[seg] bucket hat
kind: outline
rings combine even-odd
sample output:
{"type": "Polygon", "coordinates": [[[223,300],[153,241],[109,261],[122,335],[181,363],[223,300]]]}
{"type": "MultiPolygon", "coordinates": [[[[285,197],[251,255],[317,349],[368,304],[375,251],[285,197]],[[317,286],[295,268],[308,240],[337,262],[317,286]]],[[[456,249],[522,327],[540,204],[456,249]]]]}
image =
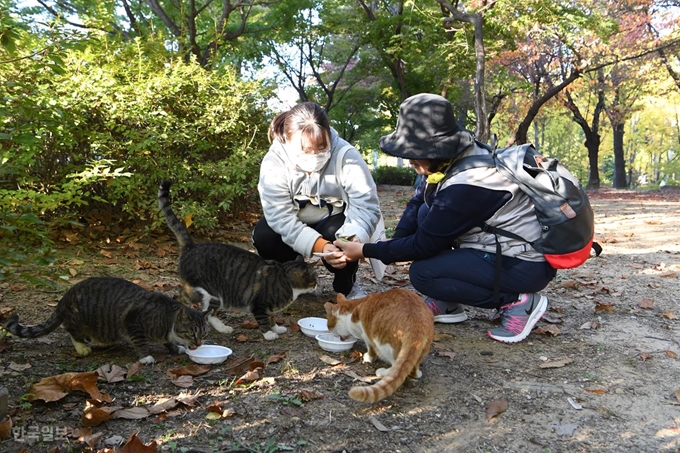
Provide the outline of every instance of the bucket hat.
{"type": "Polygon", "coordinates": [[[448,159],[456,157],[474,143],[474,137],[472,133],[460,127],[455,119],[451,103],[444,97],[432,94],[425,93],[412,96],[403,101],[400,107],[396,130],[391,134],[381,137],[379,144],[381,150],[387,154],[408,159],[448,159]]]}

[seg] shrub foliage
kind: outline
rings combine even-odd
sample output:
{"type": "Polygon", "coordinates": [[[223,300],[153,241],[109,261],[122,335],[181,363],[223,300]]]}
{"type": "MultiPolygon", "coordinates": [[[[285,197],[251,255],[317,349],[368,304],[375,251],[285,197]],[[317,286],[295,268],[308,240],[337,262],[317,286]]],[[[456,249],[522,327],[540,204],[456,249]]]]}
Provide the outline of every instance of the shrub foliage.
{"type": "Polygon", "coordinates": [[[378,166],[372,173],[375,184],[403,185],[410,186],[414,184],[416,176],[415,170],[411,167],[378,166]]]}

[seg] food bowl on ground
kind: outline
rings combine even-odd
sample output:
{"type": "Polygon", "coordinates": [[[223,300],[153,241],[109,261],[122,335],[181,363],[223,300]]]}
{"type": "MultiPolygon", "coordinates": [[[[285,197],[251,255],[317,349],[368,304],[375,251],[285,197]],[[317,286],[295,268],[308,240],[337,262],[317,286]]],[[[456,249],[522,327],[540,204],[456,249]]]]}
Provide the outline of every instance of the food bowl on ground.
{"type": "Polygon", "coordinates": [[[304,334],[310,337],[314,337],[319,334],[329,333],[327,325],[327,320],[324,318],[311,317],[307,317],[299,320],[297,322],[301,329],[304,334]]]}
{"type": "Polygon", "coordinates": [[[217,345],[202,345],[194,349],[188,349],[186,352],[187,354],[193,362],[201,364],[216,364],[224,362],[228,356],[232,354],[232,350],[226,347],[217,345]]]}
{"type": "Polygon", "coordinates": [[[342,338],[339,336],[332,333],[317,334],[315,337],[319,345],[323,350],[331,352],[338,352],[345,351],[351,349],[355,342],[356,342],[356,338],[350,336],[342,338]]]}

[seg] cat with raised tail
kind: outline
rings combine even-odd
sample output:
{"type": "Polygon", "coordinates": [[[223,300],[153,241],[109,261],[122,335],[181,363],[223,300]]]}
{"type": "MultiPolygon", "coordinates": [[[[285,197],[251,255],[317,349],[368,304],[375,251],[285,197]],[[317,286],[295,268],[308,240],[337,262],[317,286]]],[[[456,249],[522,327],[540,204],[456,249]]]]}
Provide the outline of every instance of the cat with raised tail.
{"type": "MultiPolygon", "coordinates": [[[[170,181],[163,181],[160,185],[158,193],[158,202],[169,227],[177,238],[180,248],[180,255],[178,269],[183,288],[181,298],[184,303],[200,305],[203,311],[210,309],[238,309],[252,313],[266,340],[276,340],[281,333],[286,333],[288,328],[275,324],[274,314],[281,311],[291,304],[300,294],[312,292],[316,289],[317,275],[314,264],[305,262],[303,256],[297,260],[284,263],[266,260],[254,253],[239,247],[222,243],[194,243],[184,223],[177,218],[172,209],[169,197],[170,181]]],[[[219,332],[228,334],[233,332],[233,328],[225,325],[215,316],[209,316],[209,323],[219,332]]]]}
{"type": "Polygon", "coordinates": [[[410,291],[399,288],[369,295],[362,299],[348,300],[340,293],[337,297],[337,304],[325,303],[329,330],[342,337],[351,335],[364,341],[368,351],[363,355],[364,362],[371,362],[377,357],[390,364],[391,368],[378,368],[375,374],[383,379],[370,386],[357,386],[350,389],[349,395],[353,400],[375,403],[391,395],[403,384],[407,377],[419,378],[423,375],[419,368],[422,360],[429,351],[434,337],[434,321],[432,313],[418,296],[410,291]]]}
{"type": "Polygon", "coordinates": [[[49,319],[41,324],[33,326],[20,325],[18,313],[8,319],[6,327],[9,332],[20,338],[34,338],[46,335],[63,325],[79,355],[86,356],[93,352],[89,344],[103,346],[132,343],[141,363],[151,364],[156,361],[148,349],[150,343],[162,343],[173,353],[178,354],[201,345],[208,329],[206,319],[208,314],[186,307],[165,294],[146,290],[140,286],[124,279],[108,277],[94,277],[81,281],[70,288],[61,299],[49,319]]]}

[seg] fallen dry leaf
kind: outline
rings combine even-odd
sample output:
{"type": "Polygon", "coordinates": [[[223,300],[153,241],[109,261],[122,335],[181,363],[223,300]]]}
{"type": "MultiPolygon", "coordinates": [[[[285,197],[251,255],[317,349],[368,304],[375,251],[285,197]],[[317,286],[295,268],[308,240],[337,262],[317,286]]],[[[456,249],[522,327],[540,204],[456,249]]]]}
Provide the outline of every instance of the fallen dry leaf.
{"type": "Polygon", "coordinates": [[[248,341],[248,337],[247,336],[243,334],[239,334],[235,339],[236,342],[240,343],[244,343],[248,341]]]}
{"type": "Polygon", "coordinates": [[[649,298],[643,298],[638,302],[638,306],[643,309],[651,309],[654,305],[654,300],[649,298]]]}
{"type": "Polygon", "coordinates": [[[206,373],[213,368],[209,365],[190,365],[172,369],[167,371],[167,374],[172,378],[186,375],[191,376],[198,376],[206,373]]]}
{"type": "Polygon", "coordinates": [[[451,359],[455,358],[456,354],[455,352],[451,351],[437,351],[437,355],[443,357],[447,357],[451,359]]]}
{"type": "Polygon", "coordinates": [[[116,411],[111,414],[111,418],[116,419],[121,419],[136,420],[143,419],[149,416],[150,414],[149,410],[144,407],[132,407],[120,409],[116,411]]]}
{"type": "Polygon", "coordinates": [[[281,361],[285,358],[286,354],[286,352],[285,351],[278,354],[271,355],[267,360],[267,364],[277,363],[281,361]]]}
{"type": "Polygon", "coordinates": [[[81,424],[86,427],[93,427],[98,426],[111,419],[111,414],[116,411],[123,408],[119,406],[113,407],[103,407],[101,402],[89,399],[85,403],[85,405],[81,419],[81,424]]]}
{"type": "Polygon", "coordinates": [[[110,383],[119,382],[125,380],[127,370],[117,365],[104,364],[98,369],[96,371],[101,379],[103,379],[110,383]]]}
{"type": "Polygon", "coordinates": [[[666,278],[677,278],[677,272],[667,271],[662,273],[661,274],[660,272],[659,277],[666,278]]]}
{"type": "Polygon", "coordinates": [[[250,369],[250,364],[254,359],[254,354],[249,356],[238,356],[229,361],[224,370],[226,373],[233,375],[239,375],[250,369]]]}
{"type": "Polygon", "coordinates": [[[192,407],[195,405],[197,400],[199,396],[199,394],[180,393],[176,398],[178,402],[183,404],[186,406],[192,407]]]}
{"type": "Polygon", "coordinates": [[[259,324],[253,319],[244,319],[244,320],[241,325],[241,328],[254,330],[255,329],[259,329],[259,324]]]}
{"type": "Polygon", "coordinates": [[[565,289],[577,289],[578,287],[578,282],[574,280],[566,280],[561,283],[561,287],[565,289]]]}
{"type": "Polygon", "coordinates": [[[148,445],[144,444],[142,440],[138,438],[135,431],[130,437],[127,442],[124,446],[117,450],[117,453],[157,453],[158,451],[156,442],[154,441],[148,445]]]}
{"type": "Polygon", "coordinates": [[[322,361],[327,364],[333,366],[338,365],[344,363],[339,360],[333,358],[326,355],[323,355],[319,357],[321,361],[322,361]]]}
{"type": "Polygon", "coordinates": [[[135,363],[131,365],[128,371],[127,375],[127,379],[129,379],[137,374],[138,374],[139,370],[144,366],[141,362],[135,362],[135,363]]]}
{"type": "Polygon", "coordinates": [[[29,390],[30,397],[26,398],[30,401],[41,400],[48,402],[56,401],[64,397],[72,391],[82,391],[89,394],[92,399],[110,402],[112,397],[100,392],[96,384],[99,378],[98,372],[90,372],[80,373],[72,372],[59,375],[43,378],[39,383],[33,384],[29,390]]]}
{"type": "Polygon", "coordinates": [[[553,325],[549,325],[541,327],[540,327],[533,330],[533,333],[541,335],[545,335],[556,336],[560,335],[561,333],[560,329],[557,326],[553,325]]]}
{"type": "Polygon", "coordinates": [[[646,352],[640,352],[638,356],[639,359],[644,362],[652,359],[653,357],[650,353],[646,352]]]}
{"type": "Polygon", "coordinates": [[[102,249],[101,251],[100,249],[100,254],[106,257],[107,258],[111,259],[112,258],[112,254],[111,253],[107,251],[102,249]]]}
{"type": "Polygon", "coordinates": [[[149,408],[148,411],[151,414],[156,415],[161,413],[166,412],[174,408],[179,404],[177,399],[173,397],[168,398],[163,398],[149,408]]]}
{"type": "Polygon", "coordinates": [[[370,383],[374,380],[377,379],[377,376],[366,377],[358,375],[357,373],[349,369],[344,369],[342,372],[348,376],[349,376],[356,380],[363,382],[370,383]]]}
{"type": "Polygon", "coordinates": [[[601,325],[598,321],[590,321],[580,326],[581,331],[582,330],[589,330],[587,329],[594,330],[598,329],[602,326],[601,325]]]}
{"type": "Polygon", "coordinates": [[[561,324],[563,323],[563,319],[559,317],[554,317],[548,314],[545,314],[541,319],[541,320],[551,324],[561,324]]]}
{"type": "Polygon", "coordinates": [[[383,432],[387,432],[390,430],[386,427],[379,421],[374,417],[370,417],[369,420],[374,427],[379,431],[383,432]]]}
{"type": "Polygon", "coordinates": [[[4,441],[13,437],[12,430],[13,423],[11,417],[8,417],[4,420],[0,420],[0,441],[4,441]]]}
{"type": "Polygon", "coordinates": [[[679,404],[680,402],[680,390],[676,390],[675,393],[676,398],[679,404]]]}
{"type": "Polygon", "coordinates": [[[10,362],[10,364],[8,368],[14,371],[20,372],[30,368],[33,366],[30,363],[20,364],[14,362],[10,362]]]}
{"type": "Polygon", "coordinates": [[[325,398],[325,395],[320,392],[316,390],[310,389],[303,389],[298,393],[297,397],[304,402],[308,402],[313,400],[325,398]]]}
{"type": "Polygon", "coordinates": [[[298,324],[295,322],[291,320],[289,323],[289,327],[292,333],[293,332],[298,332],[301,330],[298,324]]]}
{"type": "Polygon", "coordinates": [[[665,353],[668,357],[673,358],[678,358],[678,354],[671,350],[666,350],[665,353]]]}
{"type": "Polygon", "coordinates": [[[189,375],[183,375],[176,378],[172,379],[171,378],[171,382],[178,387],[187,388],[191,387],[193,384],[193,377],[189,375]]]}
{"type": "Polygon", "coordinates": [[[503,413],[508,409],[509,405],[507,399],[502,399],[500,400],[494,400],[487,403],[486,408],[486,412],[485,410],[487,421],[488,421],[497,416],[503,413]]]}
{"type": "Polygon", "coordinates": [[[247,372],[236,381],[234,385],[246,385],[256,381],[262,376],[262,368],[257,368],[251,370],[247,372]]]}
{"type": "Polygon", "coordinates": [[[598,394],[601,395],[606,393],[606,390],[602,389],[586,388],[584,388],[584,390],[590,393],[598,394]]]}
{"type": "Polygon", "coordinates": [[[567,357],[562,359],[550,361],[542,362],[544,363],[539,364],[539,368],[545,369],[552,368],[560,368],[565,366],[573,362],[573,358],[567,357]]]}
{"type": "Polygon", "coordinates": [[[597,302],[595,308],[595,312],[601,311],[605,311],[614,312],[615,310],[615,304],[613,303],[601,302],[597,302]]]}
{"type": "Polygon", "coordinates": [[[666,318],[671,320],[675,320],[679,318],[671,312],[664,312],[663,315],[666,318]]]}

